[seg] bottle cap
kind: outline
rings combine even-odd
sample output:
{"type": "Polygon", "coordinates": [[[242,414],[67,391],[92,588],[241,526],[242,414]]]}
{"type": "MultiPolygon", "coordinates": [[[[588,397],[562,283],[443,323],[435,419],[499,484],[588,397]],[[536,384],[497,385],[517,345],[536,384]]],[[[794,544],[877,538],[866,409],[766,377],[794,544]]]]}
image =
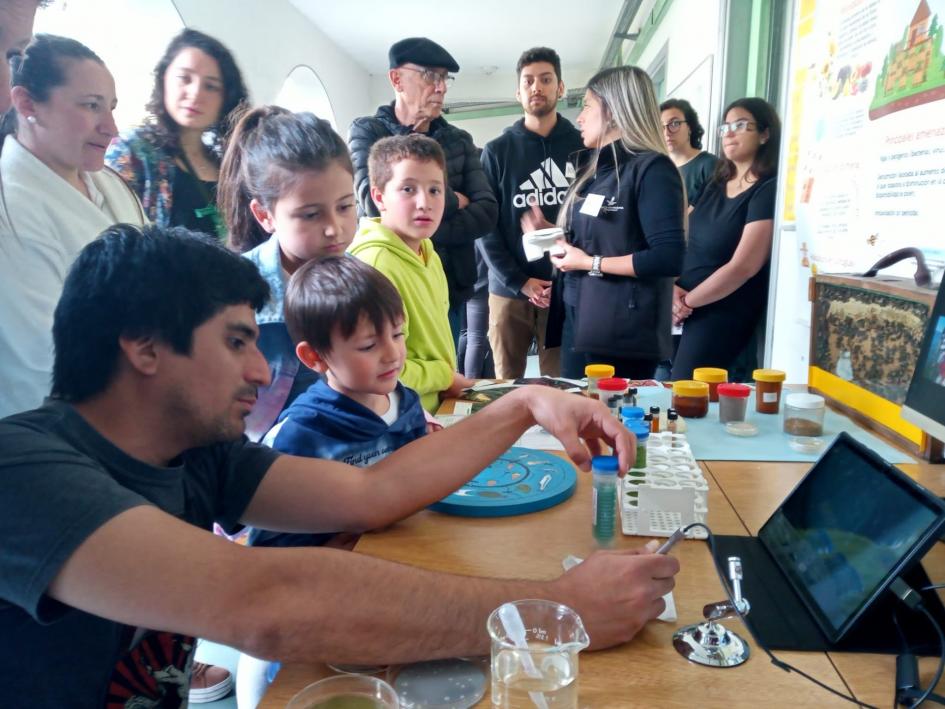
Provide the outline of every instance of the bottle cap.
{"type": "Polygon", "coordinates": [[[650,434],[650,428],[641,421],[634,421],[624,425],[633,433],[639,442],[646,441],[650,434]]]}
{"type": "Polygon", "coordinates": [[[795,408],[812,410],[817,409],[824,408],[825,404],[824,398],[818,395],[806,393],[792,393],[784,397],[785,405],[795,408]]]}
{"type": "Polygon", "coordinates": [[[693,370],[692,380],[710,383],[722,383],[728,381],[728,373],[726,369],[710,367],[700,367],[693,370]]]}
{"type": "Polygon", "coordinates": [[[618,468],[618,460],[616,456],[610,456],[603,455],[593,457],[592,462],[592,468],[594,472],[609,475],[616,475],[618,468]]]}
{"type": "Polygon", "coordinates": [[[669,421],[674,421],[678,419],[678,413],[673,409],[669,409],[667,413],[667,417],[669,421]]]}
{"type": "Polygon", "coordinates": [[[733,383],[723,383],[718,386],[718,395],[737,398],[746,398],[750,395],[751,389],[749,386],[743,384],[733,383]]]}
{"type": "Polygon", "coordinates": [[[708,383],[690,380],[680,380],[673,383],[672,390],[673,394],[686,397],[709,397],[709,388],[708,383]]]}
{"type": "Polygon", "coordinates": [[[612,365],[602,364],[590,364],[585,367],[585,376],[596,378],[609,378],[614,376],[615,369],[612,365]]]}
{"type": "Polygon", "coordinates": [[[774,383],[786,381],[786,373],[780,370],[772,369],[757,369],[753,371],[753,379],[758,382],[774,383]]]}
{"type": "Polygon", "coordinates": [[[658,406],[650,406],[649,411],[649,412],[655,416],[656,415],[660,413],[660,407],[658,406]]]}
{"type": "Polygon", "coordinates": [[[645,413],[642,408],[634,406],[623,406],[620,410],[621,417],[625,420],[642,420],[645,413]]]}
{"type": "Polygon", "coordinates": [[[610,391],[623,392],[627,387],[627,379],[612,377],[599,380],[598,383],[598,388],[603,391],[610,391]]]}

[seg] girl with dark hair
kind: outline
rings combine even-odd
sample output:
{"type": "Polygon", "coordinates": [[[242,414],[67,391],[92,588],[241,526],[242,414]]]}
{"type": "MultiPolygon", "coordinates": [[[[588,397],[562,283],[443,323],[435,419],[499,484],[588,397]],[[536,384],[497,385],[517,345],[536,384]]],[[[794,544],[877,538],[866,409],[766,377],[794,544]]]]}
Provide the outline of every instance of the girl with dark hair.
{"type": "Polygon", "coordinates": [[[714,176],[690,215],[688,247],[682,273],[674,290],[673,312],[674,322],[683,324],[683,333],[673,362],[672,379],[689,379],[695,367],[708,366],[728,369],[750,341],[766,310],[769,267],[776,193],[776,179],[780,140],[780,121],[773,107],[761,98],[742,98],[727,106],[723,124],[719,127],[724,157],[720,160],[714,176]]]}
{"type": "MultiPolygon", "coordinates": [[[[257,441],[272,427],[283,410],[317,381],[318,374],[301,364],[285,323],[284,300],[289,277],[308,261],[329,256],[343,256],[357,229],[357,203],[354,192],[353,166],[346,144],[328,122],[310,113],[293,113],[278,106],[263,106],[245,112],[233,128],[221,166],[218,203],[229,232],[229,245],[255,264],[270,286],[270,301],[256,314],[260,332],[257,345],[269,363],[272,376],[270,385],[259,390],[256,403],[246,420],[246,435],[257,441]]],[[[242,654],[237,675],[237,697],[239,706],[256,706],[265,691],[270,663],[242,654]]]]}
{"type": "Polygon", "coordinates": [[[702,137],[705,132],[694,109],[689,102],[683,99],[670,99],[663,102],[660,106],[663,135],[670,157],[682,173],[686,188],[688,203],[694,206],[701,195],[705,185],[711,178],[718,160],[716,156],[702,149],[702,137]]]}
{"type": "Polygon", "coordinates": [[[274,422],[279,413],[318,376],[300,365],[284,322],[283,301],[287,280],[301,265],[314,258],[344,254],[357,229],[356,201],[353,188],[353,168],[346,144],[328,122],[310,113],[293,113],[277,106],[264,106],[245,112],[234,128],[220,169],[219,207],[228,228],[230,246],[255,263],[271,288],[270,302],[256,315],[260,330],[259,347],[271,365],[273,383],[260,393],[256,406],[247,420],[247,433],[252,438],[260,438],[274,422]]]}
{"type": "Polygon", "coordinates": [[[146,124],[129,132],[113,142],[107,153],[107,160],[125,179],[140,197],[150,219],[162,226],[181,226],[226,238],[225,226],[215,207],[215,195],[225,133],[233,111],[249,100],[240,72],[230,51],[216,39],[196,30],[186,28],[172,40],[154,70],[154,87],[147,107],[150,117],[146,124]]]}
{"type": "Polygon", "coordinates": [[[38,406],[49,392],[52,363],[51,330],[54,310],[67,272],[80,250],[108,227],[121,221],[143,226],[147,221],[136,197],[112,170],[103,169],[105,150],[117,131],[112,114],[116,104],[114,79],[100,58],[91,49],[72,39],[40,33],[12,63],[12,109],[5,115],[0,132],[3,140],[0,155],[0,371],[0,417],[38,406]]]}

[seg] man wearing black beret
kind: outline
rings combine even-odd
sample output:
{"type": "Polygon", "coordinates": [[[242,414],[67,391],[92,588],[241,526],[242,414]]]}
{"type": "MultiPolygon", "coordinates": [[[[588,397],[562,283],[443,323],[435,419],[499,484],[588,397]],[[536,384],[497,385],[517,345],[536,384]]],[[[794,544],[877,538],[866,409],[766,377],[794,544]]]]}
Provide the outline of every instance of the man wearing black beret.
{"type": "Polygon", "coordinates": [[[381,138],[415,132],[426,134],[440,144],[446,156],[448,185],[445,212],[440,226],[433,237],[433,244],[442,262],[449,286],[450,300],[449,318],[455,344],[458,337],[461,312],[472,293],[477,276],[474,241],[492,230],[497,220],[498,206],[481,166],[477,150],[469,133],[449,124],[441,115],[446,92],[460,66],[445,49],[428,38],[414,37],[397,41],[389,50],[389,79],[395,93],[394,102],[379,107],[375,115],[356,118],[351,126],[348,141],[355,169],[355,183],[361,215],[377,217],[379,213],[371,198],[368,171],[368,156],[372,145],[381,138]]]}

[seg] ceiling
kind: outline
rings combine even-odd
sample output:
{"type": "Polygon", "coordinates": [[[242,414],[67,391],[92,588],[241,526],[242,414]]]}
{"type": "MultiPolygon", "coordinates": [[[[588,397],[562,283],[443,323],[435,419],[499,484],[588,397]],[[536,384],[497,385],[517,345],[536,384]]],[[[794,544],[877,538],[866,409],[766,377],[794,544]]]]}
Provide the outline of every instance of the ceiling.
{"type": "Polygon", "coordinates": [[[346,2],[326,2],[322,0],[289,0],[297,8],[371,75],[384,75],[388,69],[387,51],[392,42],[411,36],[426,36],[441,44],[454,56],[461,68],[455,87],[479,78],[510,74],[522,50],[538,45],[552,46],[562,58],[566,77],[569,67],[580,67],[585,80],[600,64],[623,5],[623,0],[551,0],[511,2],[507,0],[442,1],[394,0],[357,0],[346,2]]]}

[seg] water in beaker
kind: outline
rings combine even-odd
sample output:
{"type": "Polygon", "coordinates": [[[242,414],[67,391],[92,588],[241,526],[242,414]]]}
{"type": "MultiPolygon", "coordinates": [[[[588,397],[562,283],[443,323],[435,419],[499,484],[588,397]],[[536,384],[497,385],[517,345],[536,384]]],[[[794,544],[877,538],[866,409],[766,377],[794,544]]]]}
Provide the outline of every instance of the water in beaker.
{"type": "Polygon", "coordinates": [[[526,600],[513,603],[520,615],[525,629],[527,648],[519,647],[509,635],[498,614],[498,610],[492,613],[487,623],[491,638],[492,696],[493,706],[503,709],[530,709],[546,707],[550,709],[575,709],[578,705],[578,653],[590,644],[579,615],[566,606],[546,600],[526,600]]]}

